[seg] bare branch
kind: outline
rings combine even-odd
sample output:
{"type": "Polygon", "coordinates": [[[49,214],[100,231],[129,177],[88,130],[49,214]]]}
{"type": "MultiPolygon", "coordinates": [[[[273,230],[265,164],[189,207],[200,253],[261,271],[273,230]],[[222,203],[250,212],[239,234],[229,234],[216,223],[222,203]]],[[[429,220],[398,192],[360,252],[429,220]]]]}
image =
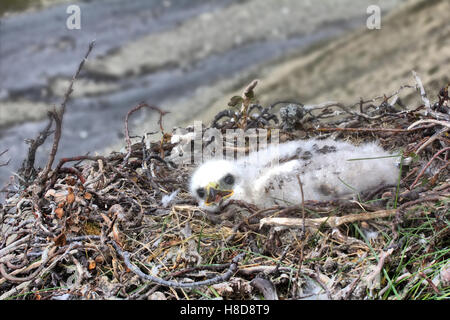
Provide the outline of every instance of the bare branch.
{"type": "Polygon", "coordinates": [[[128,152],[124,160],[125,164],[128,160],[130,156],[132,151],[131,148],[131,140],[129,135],[128,120],[131,115],[132,114],[137,111],[144,107],[146,107],[156,111],[159,112],[160,116],[158,122],[162,134],[164,137],[164,129],[162,125],[162,120],[163,116],[170,112],[164,111],[155,106],[149,105],[144,102],[143,102],[138,105],[130,110],[128,112],[125,119],[125,133],[128,151],[128,152]]]}
{"type": "Polygon", "coordinates": [[[303,219],[302,232],[304,234],[302,234],[304,237],[305,229],[305,212],[304,197],[303,186],[301,180],[300,175],[297,175],[297,178],[300,189],[301,196],[302,202],[301,207],[302,205],[302,221],[303,219]]]}
{"type": "Polygon", "coordinates": [[[450,118],[448,114],[445,114],[440,112],[436,112],[432,110],[430,101],[427,96],[425,89],[420,78],[415,71],[412,71],[414,77],[416,82],[416,88],[419,89],[422,100],[423,101],[427,111],[425,115],[431,114],[435,119],[444,119],[448,121],[450,118]]]}
{"type": "Polygon", "coordinates": [[[240,260],[244,257],[245,253],[242,253],[233,258],[231,263],[228,269],[225,273],[221,275],[207,280],[189,283],[182,283],[171,281],[167,281],[160,278],[148,275],[142,272],[140,269],[130,262],[130,254],[126,251],[122,250],[119,246],[115,241],[111,240],[111,243],[115,249],[124,260],[124,262],[129,269],[141,278],[148,281],[151,281],[160,285],[164,286],[180,288],[193,288],[201,286],[205,286],[228,281],[231,277],[238,269],[237,265],[240,260]]]}
{"type": "MultiPolygon", "coordinates": [[[[11,159],[10,159],[5,163],[0,163],[0,167],[5,166],[7,166],[9,163],[11,159]]],[[[0,157],[9,151],[8,150],[7,148],[6,150],[5,150],[2,152],[0,152],[0,157]]]]}
{"type": "Polygon", "coordinates": [[[242,97],[243,100],[242,105],[241,111],[242,117],[242,123],[241,125],[243,129],[247,126],[248,108],[252,99],[253,99],[254,95],[254,89],[258,83],[258,81],[257,80],[253,80],[245,89],[243,92],[242,97]]]}
{"type": "Polygon", "coordinates": [[[444,126],[448,128],[450,128],[450,122],[446,121],[442,121],[431,119],[423,119],[415,122],[408,127],[407,130],[411,130],[415,127],[420,124],[427,123],[431,123],[444,126]]]}
{"type": "Polygon", "coordinates": [[[418,175],[415,180],[411,185],[409,188],[410,190],[413,189],[418,182],[420,178],[425,172],[425,171],[437,157],[438,156],[442,153],[446,151],[450,150],[450,147],[446,147],[438,151],[429,161],[423,168],[418,175]]]}
{"type": "Polygon", "coordinates": [[[413,70],[412,73],[415,79],[417,88],[419,89],[420,93],[421,96],[428,113],[431,113],[431,106],[430,102],[428,98],[422,82],[420,78],[417,73],[413,70]]]}
{"type": "Polygon", "coordinates": [[[48,161],[46,166],[40,174],[40,181],[41,183],[47,179],[56,155],[58,149],[59,143],[62,133],[62,125],[63,119],[65,112],[67,103],[70,96],[73,91],[73,85],[93,48],[95,44],[95,41],[92,41],[89,45],[88,49],[83,59],[80,63],[76,72],[73,76],[68,88],[65,93],[63,101],[60,106],[59,110],[54,109],[51,113],[56,125],[54,138],[52,147],[48,161]]]}
{"type": "Polygon", "coordinates": [[[23,162],[21,169],[19,170],[20,174],[26,181],[30,180],[35,173],[35,169],[34,167],[36,154],[37,150],[46,140],[49,135],[54,132],[50,130],[53,123],[53,117],[51,113],[48,113],[49,121],[47,125],[43,131],[41,131],[36,139],[29,139],[30,146],[28,150],[28,154],[26,159],[23,162]]]}
{"type": "Polygon", "coordinates": [[[401,133],[414,131],[418,130],[422,130],[429,127],[429,126],[425,127],[418,127],[409,129],[383,128],[350,128],[330,127],[331,128],[326,127],[314,129],[311,129],[315,131],[331,132],[335,131],[350,132],[384,132],[401,133]]]}
{"type": "Polygon", "coordinates": [[[343,224],[373,219],[380,218],[388,217],[395,214],[397,210],[393,209],[391,210],[382,210],[368,213],[354,214],[338,217],[337,216],[318,218],[311,219],[289,218],[264,218],[260,220],[260,227],[266,225],[279,226],[283,226],[296,228],[306,226],[316,229],[319,228],[323,223],[333,228],[337,227],[343,224]]]}
{"type": "Polygon", "coordinates": [[[382,270],[386,259],[393,253],[394,249],[392,248],[391,248],[386,251],[383,251],[380,255],[377,266],[376,267],[374,271],[370,274],[369,274],[365,280],[368,283],[373,283],[376,277],[380,274],[382,270]]]}

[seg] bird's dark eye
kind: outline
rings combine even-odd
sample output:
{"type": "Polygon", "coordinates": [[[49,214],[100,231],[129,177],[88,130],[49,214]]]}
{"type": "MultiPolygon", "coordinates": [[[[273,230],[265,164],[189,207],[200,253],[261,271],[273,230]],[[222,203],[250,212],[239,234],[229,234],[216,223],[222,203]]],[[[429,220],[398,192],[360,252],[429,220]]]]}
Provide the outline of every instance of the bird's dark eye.
{"type": "Polygon", "coordinates": [[[229,174],[225,176],[224,181],[226,184],[230,185],[234,184],[235,180],[233,176],[234,175],[229,174]]]}
{"type": "Polygon", "coordinates": [[[197,194],[200,198],[204,198],[206,193],[205,190],[206,189],[200,188],[196,190],[197,194]]]}

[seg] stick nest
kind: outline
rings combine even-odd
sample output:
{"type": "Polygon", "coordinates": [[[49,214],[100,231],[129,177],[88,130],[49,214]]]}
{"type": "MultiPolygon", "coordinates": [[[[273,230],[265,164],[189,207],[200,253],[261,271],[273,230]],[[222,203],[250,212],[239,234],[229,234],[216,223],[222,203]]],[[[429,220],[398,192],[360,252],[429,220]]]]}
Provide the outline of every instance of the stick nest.
{"type": "MultiPolygon", "coordinates": [[[[403,162],[398,186],[377,186],[354,199],[322,202],[306,201],[302,206],[258,208],[249,203],[234,201],[217,216],[202,212],[188,192],[188,180],[194,166],[176,165],[169,160],[171,151],[179,145],[171,142],[172,134],[163,131],[162,118],[166,113],[155,107],[150,108],[160,112],[161,139],[138,138],[133,144],[128,132],[128,116],[143,107],[150,107],[144,103],[132,109],[126,118],[127,153],[116,152],[106,156],[78,156],[60,159],[56,166],[52,166],[54,157],[44,169],[35,169],[33,150],[19,173],[22,177],[9,185],[4,203],[0,205],[0,299],[258,299],[262,297],[266,299],[441,299],[450,295],[448,179],[449,131],[449,105],[448,86],[439,91],[433,104],[428,99],[417,75],[415,86],[404,86],[392,95],[357,101],[353,107],[330,101],[319,105],[279,102],[267,107],[260,106],[253,93],[257,82],[252,82],[241,96],[233,97],[227,109],[217,115],[211,126],[223,131],[230,128],[248,129],[253,128],[280,129],[280,141],[316,137],[330,137],[358,143],[375,139],[386,149],[397,150],[403,162]],[[400,96],[406,89],[419,92],[416,106],[403,106],[400,96]]],[[[50,114],[50,123],[30,147],[36,149],[51,133],[52,122],[60,131],[64,109],[50,114]]]]}

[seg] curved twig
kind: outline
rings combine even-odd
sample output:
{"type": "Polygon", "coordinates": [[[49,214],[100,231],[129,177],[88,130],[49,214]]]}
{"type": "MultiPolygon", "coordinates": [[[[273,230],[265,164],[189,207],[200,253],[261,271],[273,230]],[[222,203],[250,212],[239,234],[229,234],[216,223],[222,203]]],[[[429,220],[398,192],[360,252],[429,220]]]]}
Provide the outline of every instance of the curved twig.
{"type": "Polygon", "coordinates": [[[423,168],[418,175],[414,181],[409,188],[411,190],[418,182],[418,181],[425,171],[437,157],[438,156],[445,151],[450,150],[450,147],[446,147],[437,152],[429,161],[423,168]]]}
{"type": "Polygon", "coordinates": [[[444,126],[448,128],[450,128],[450,122],[446,121],[442,121],[433,119],[423,119],[415,122],[408,127],[407,130],[410,130],[420,124],[427,123],[431,123],[440,125],[444,126]]]}
{"type": "Polygon", "coordinates": [[[145,102],[141,102],[140,104],[133,108],[129,110],[126,116],[125,121],[125,133],[128,152],[125,158],[124,159],[123,163],[126,164],[128,160],[131,155],[132,150],[131,147],[131,140],[129,135],[128,120],[131,115],[132,114],[137,111],[144,107],[146,107],[156,111],[159,112],[159,117],[158,124],[159,124],[162,135],[164,136],[164,129],[162,125],[162,120],[163,116],[170,112],[164,111],[159,108],[155,106],[149,105],[145,102]]]}
{"type": "Polygon", "coordinates": [[[134,273],[144,280],[153,282],[163,286],[179,288],[194,288],[196,287],[210,285],[228,281],[231,277],[238,269],[238,262],[244,257],[245,253],[242,253],[233,258],[231,263],[227,271],[223,274],[213,278],[207,280],[189,283],[182,283],[171,281],[167,281],[160,278],[148,275],[144,273],[136,266],[130,262],[130,254],[126,251],[122,250],[118,244],[114,240],[110,240],[111,243],[115,249],[124,260],[124,262],[129,269],[134,273]]]}
{"type": "Polygon", "coordinates": [[[14,275],[24,271],[26,271],[21,269],[13,271],[12,273],[8,274],[5,268],[3,263],[0,263],[0,274],[8,281],[18,283],[29,281],[35,278],[41,271],[44,268],[46,263],[53,257],[53,253],[55,248],[55,247],[49,251],[52,251],[46,254],[40,262],[34,263],[26,268],[24,269],[31,269],[33,268],[35,264],[37,264],[37,269],[31,274],[27,276],[23,277],[17,277],[14,275]]]}

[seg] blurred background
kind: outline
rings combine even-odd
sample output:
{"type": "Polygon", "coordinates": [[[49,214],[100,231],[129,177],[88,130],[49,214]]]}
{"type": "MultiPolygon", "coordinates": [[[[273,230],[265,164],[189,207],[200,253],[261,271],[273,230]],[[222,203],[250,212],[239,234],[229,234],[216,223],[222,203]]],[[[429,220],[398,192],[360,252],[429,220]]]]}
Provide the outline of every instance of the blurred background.
{"type": "MultiPolygon", "coordinates": [[[[96,45],[75,86],[65,114],[62,137],[57,157],[102,153],[121,149],[124,145],[124,119],[128,110],[143,100],[171,113],[164,117],[163,125],[168,132],[175,126],[186,126],[197,120],[210,121],[218,111],[225,109],[229,98],[254,79],[260,79],[256,92],[261,104],[266,105],[279,100],[293,100],[305,103],[317,103],[332,100],[355,104],[361,97],[368,98],[392,93],[404,84],[414,84],[410,70],[418,71],[432,100],[436,98],[437,90],[449,82],[450,42],[450,0],[205,0],[91,0],[79,1],[51,0],[0,0],[0,151],[9,150],[0,157],[0,164],[10,159],[9,165],[0,167],[0,189],[21,165],[28,149],[25,140],[36,136],[46,126],[47,110],[61,103],[70,80],[92,40],[96,40],[96,45]],[[367,7],[375,4],[381,8],[381,30],[367,29],[367,7]],[[66,22],[70,15],[65,10],[74,3],[80,7],[80,29],[68,29],[66,22]]],[[[132,135],[158,130],[157,115],[144,109],[132,116],[130,122],[132,135]]],[[[47,158],[52,141],[50,137],[37,153],[37,164],[42,165],[47,158]]]]}

